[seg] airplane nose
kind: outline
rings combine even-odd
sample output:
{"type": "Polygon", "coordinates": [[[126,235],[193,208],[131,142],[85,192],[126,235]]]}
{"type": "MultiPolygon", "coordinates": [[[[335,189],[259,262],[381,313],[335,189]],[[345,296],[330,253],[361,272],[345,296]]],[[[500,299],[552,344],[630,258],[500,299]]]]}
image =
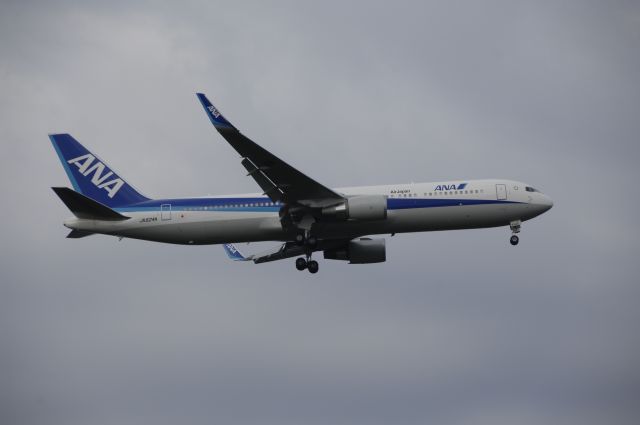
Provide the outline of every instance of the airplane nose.
{"type": "Polygon", "coordinates": [[[554,204],[551,198],[545,195],[542,195],[542,198],[540,204],[544,209],[544,211],[547,211],[552,208],[554,204]]]}

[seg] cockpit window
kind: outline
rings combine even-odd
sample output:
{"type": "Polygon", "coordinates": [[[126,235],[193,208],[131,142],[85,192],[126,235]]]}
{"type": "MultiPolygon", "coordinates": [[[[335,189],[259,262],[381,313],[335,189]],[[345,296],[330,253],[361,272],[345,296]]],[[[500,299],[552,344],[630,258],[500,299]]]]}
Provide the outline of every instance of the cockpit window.
{"type": "Polygon", "coordinates": [[[538,190],[532,187],[528,186],[525,187],[526,191],[531,192],[539,192],[538,190]]]}

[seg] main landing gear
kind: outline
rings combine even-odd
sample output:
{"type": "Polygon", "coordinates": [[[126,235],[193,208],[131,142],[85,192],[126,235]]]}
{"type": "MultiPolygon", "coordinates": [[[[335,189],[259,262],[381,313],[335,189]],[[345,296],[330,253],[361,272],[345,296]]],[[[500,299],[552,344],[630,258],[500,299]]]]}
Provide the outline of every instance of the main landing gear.
{"type": "Polygon", "coordinates": [[[304,246],[306,253],[306,258],[301,257],[296,260],[295,265],[297,270],[302,271],[306,269],[311,273],[314,274],[318,272],[319,268],[318,262],[311,259],[311,254],[316,246],[317,244],[317,239],[314,235],[313,237],[307,229],[306,231],[296,234],[295,239],[295,243],[300,246],[304,246]]]}
{"type": "Polygon", "coordinates": [[[296,267],[297,270],[302,271],[306,269],[311,273],[314,274],[318,272],[319,268],[318,262],[310,259],[309,255],[307,259],[301,257],[297,259],[295,263],[296,267]]]}
{"type": "Polygon", "coordinates": [[[510,228],[512,232],[512,236],[510,238],[510,244],[514,246],[518,245],[519,241],[519,237],[516,234],[520,232],[521,224],[521,220],[517,220],[510,223],[510,228]]]}

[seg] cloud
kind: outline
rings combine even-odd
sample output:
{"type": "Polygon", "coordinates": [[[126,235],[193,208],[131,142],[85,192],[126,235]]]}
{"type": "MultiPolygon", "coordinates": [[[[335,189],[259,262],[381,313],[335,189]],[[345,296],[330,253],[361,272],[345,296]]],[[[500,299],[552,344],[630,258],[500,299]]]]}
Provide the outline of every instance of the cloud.
{"type": "Polygon", "coordinates": [[[637,229],[634,225],[638,120],[638,8],[633,2],[543,4],[523,2],[355,2],[189,3],[5,2],[0,13],[0,125],[4,150],[0,163],[4,200],[0,265],[0,411],[7,423],[250,423],[510,423],[514,422],[637,423],[639,374],[637,229]],[[463,178],[506,177],[530,182],[552,196],[555,209],[523,226],[522,243],[514,250],[505,229],[399,235],[388,239],[388,263],[360,267],[325,261],[318,276],[297,273],[288,261],[258,266],[228,263],[220,247],[181,247],[98,236],[68,241],[61,223],[69,213],[48,187],[67,182],[45,135],[68,130],[150,197],[255,192],[255,182],[245,177],[236,154],[212,131],[193,93],[203,90],[244,133],[323,183],[338,186],[463,178]]]}

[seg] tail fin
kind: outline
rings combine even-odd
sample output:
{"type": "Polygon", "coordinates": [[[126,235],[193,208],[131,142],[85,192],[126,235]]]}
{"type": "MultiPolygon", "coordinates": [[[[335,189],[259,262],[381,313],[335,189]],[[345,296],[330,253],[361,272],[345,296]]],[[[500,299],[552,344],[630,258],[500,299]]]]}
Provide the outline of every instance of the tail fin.
{"type": "Polygon", "coordinates": [[[136,203],[148,200],[120,177],[104,162],[90,152],[69,134],[54,134],[49,137],[75,190],[80,193],[104,205],[112,208],[136,203]]]}

